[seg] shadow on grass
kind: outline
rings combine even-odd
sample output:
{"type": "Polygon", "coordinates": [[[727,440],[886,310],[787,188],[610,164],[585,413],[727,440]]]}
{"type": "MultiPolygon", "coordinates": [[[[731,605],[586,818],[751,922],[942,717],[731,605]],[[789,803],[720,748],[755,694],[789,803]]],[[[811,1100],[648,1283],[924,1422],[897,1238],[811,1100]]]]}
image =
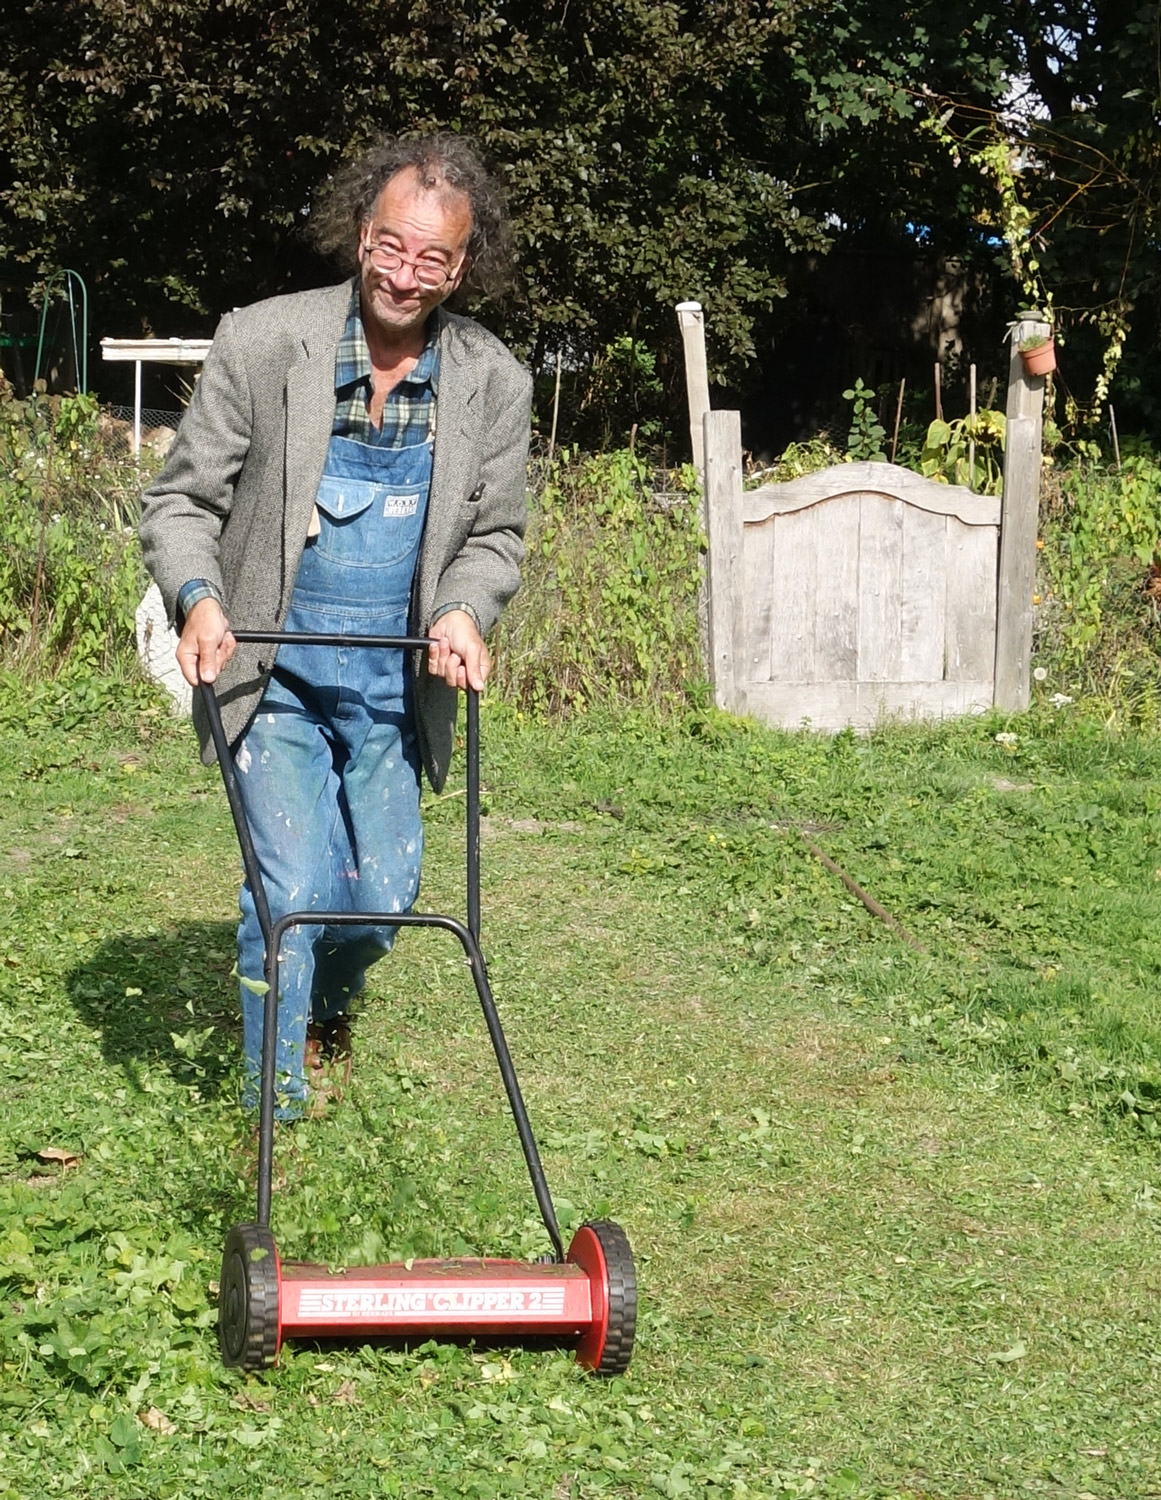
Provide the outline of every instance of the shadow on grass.
{"type": "Polygon", "coordinates": [[[237,1071],[233,1045],[241,1034],[236,988],[229,976],[233,966],[236,927],[231,923],[196,922],[155,932],[119,934],[104,941],[86,961],[77,965],[66,977],[68,995],[79,1016],[100,1035],[104,1060],[123,1069],[130,1082],[139,1087],[141,1065],[163,1065],[181,1084],[196,1082],[205,1097],[233,1087],[237,1071]]]}

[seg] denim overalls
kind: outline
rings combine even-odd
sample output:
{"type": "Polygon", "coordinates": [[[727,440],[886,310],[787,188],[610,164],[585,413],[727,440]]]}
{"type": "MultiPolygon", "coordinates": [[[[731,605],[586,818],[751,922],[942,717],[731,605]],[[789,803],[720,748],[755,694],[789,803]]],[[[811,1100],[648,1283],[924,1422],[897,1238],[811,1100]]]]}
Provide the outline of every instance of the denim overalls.
{"type": "MultiPolygon", "coordinates": [[[[401,651],[283,645],[255,719],[237,748],[234,759],[273,920],[291,910],[311,909],[389,913],[409,910],[418,894],[423,837],[419,813],[419,756],[412,712],[410,671],[401,651]]],[[[407,634],[412,583],[430,489],[433,441],[395,449],[332,436],[316,502],[321,531],[305,545],[284,629],[345,634],[407,634]]],[[[306,1095],[303,1060],[307,1023],[343,1013],[362,987],[366,967],[390,949],[397,928],[294,928],[284,936],[281,959],[277,1072],[278,1114],[299,1115],[306,1095]]],[[[248,884],[242,885],[237,971],[241,976],[246,1105],[256,1104],[262,1041],[264,946],[248,884]]]]}

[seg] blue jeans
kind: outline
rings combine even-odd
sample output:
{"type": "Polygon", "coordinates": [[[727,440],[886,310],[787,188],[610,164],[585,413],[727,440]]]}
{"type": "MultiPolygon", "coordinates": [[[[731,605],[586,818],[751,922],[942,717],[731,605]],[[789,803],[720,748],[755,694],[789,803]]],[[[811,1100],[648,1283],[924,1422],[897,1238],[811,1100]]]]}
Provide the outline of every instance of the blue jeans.
{"type": "MultiPolygon", "coordinates": [[[[233,754],[272,920],[292,911],[313,909],[389,915],[409,911],[418,893],[423,843],[419,806],[420,762],[411,705],[409,668],[401,651],[283,644],[257,714],[233,754]]],[[[305,549],[285,626],[289,632],[406,635],[412,576],[424,519],[431,464],[431,444],[402,449],[381,449],[333,438],[318,498],[321,532],[305,549]]],[[[280,954],[276,1088],[280,1118],[299,1116],[306,1094],[303,1061],[307,1024],[346,1012],[363,987],[366,968],[390,949],[398,928],[356,925],[328,928],[321,924],[288,930],[280,954]]],[[[257,1103],[263,1023],[264,944],[248,882],[241,891],[238,948],[245,1062],[244,1104],[257,1103]]]]}

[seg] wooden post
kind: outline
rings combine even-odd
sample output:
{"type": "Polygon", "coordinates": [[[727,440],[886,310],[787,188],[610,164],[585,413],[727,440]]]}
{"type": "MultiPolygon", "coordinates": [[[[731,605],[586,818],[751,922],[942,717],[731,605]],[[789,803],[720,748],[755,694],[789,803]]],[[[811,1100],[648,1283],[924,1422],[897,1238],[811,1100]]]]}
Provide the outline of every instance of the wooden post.
{"type": "Polygon", "coordinates": [[[1030,664],[1039,490],[1042,464],[1041,440],[1045,376],[1028,376],[1018,349],[1028,338],[1049,336],[1051,326],[1038,315],[1028,314],[1018,319],[1011,332],[1009,379],[999,557],[994,703],[1001,710],[1018,712],[1027,709],[1030,699],[1030,664]]]}
{"type": "Polygon", "coordinates": [[[708,542],[708,591],[709,665],[716,706],[737,713],[745,713],[742,666],[743,646],[743,498],[740,412],[736,411],[708,411],[704,418],[705,485],[705,519],[708,542]]]}
{"type": "Polygon", "coordinates": [[[677,304],[676,312],[683,343],[692,456],[692,461],[698,471],[704,491],[706,480],[706,464],[704,448],[704,418],[710,408],[703,314],[701,304],[694,300],[677,304]]]}
{"type": "Polygon", "coordinates": [[[550,439],[548,451],[548,463],[552,462],[555,450],[561,389],[562,363],[561,351],[558,347],[556,354],[555,386],[550,439]]]}
{"type": "Polygon", "coordinates": [[[971,437],[969,438],[968,457],[968,488],[974,491],[974,474],[976,454],[976,446],[974,434],[975,421],[977,410],[977,379],[976,364],[972,362],[969,368],[969,412],[971,437]]]}
{"type": "Polygon", "coordinates": [[[906,378],[902,377],[900,383],[890,456],[890,462],[894,465],[896,456],[898,438],[906,384],[906,378]]]}

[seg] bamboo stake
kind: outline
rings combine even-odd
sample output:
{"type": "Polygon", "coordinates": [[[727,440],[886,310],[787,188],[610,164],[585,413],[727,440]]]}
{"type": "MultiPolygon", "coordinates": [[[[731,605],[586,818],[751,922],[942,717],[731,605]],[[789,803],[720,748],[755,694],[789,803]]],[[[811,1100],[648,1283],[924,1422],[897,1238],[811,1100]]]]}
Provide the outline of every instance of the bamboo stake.
{"type": "Polygon", "coordinates": [[[943,416],[941,394],[941,364],[937,361],[934,366],[934,384],[935,406],[935,416],[936,420],[943,421],[943,416]]]}
{"type": "Polygon", "coordinates": [[[906,377],[901,377],[892,440],[890,459],[891,463],[895,463],[897,446],[906,382],[906,377]]]}
{"type": "Polygon", "coordinates": [[[1111,432],[1113,442],[1116,466],[1119,472],[1121,468],[1121,456],[1119,446],[1119,440],[1114,408],[1111,402],[1109,404],[1109,412],[1111,432]]]}
{"type": "Polygon", "coordinates": [[[977,407],[976,366],[974,362],[969,365],[969,399],[971,430],[973,435],[969,438],[968,458],[969,462],[969,489],[974,490],[974,478],[976,447],[974,435],[974,429],[977,407]]]}
{"type": "Polygon", "coordinates": [[[910,946],[919,953],[927,953],[926,949],[886,908],[867,892],[835,861],[815,844],[805,833],[800,831],[800,835],[809,850],[829,871],[837,876],[848,890],[872,913],[892,929],[910,946]]]}
{"type": "Polygon", "coordinates": [[[562,361],[560,348],[557,348],[556,356],[555,386],[552,421],[548,454],[548,462],[552,463],[556,440],[561,387],[562,361]]]}

